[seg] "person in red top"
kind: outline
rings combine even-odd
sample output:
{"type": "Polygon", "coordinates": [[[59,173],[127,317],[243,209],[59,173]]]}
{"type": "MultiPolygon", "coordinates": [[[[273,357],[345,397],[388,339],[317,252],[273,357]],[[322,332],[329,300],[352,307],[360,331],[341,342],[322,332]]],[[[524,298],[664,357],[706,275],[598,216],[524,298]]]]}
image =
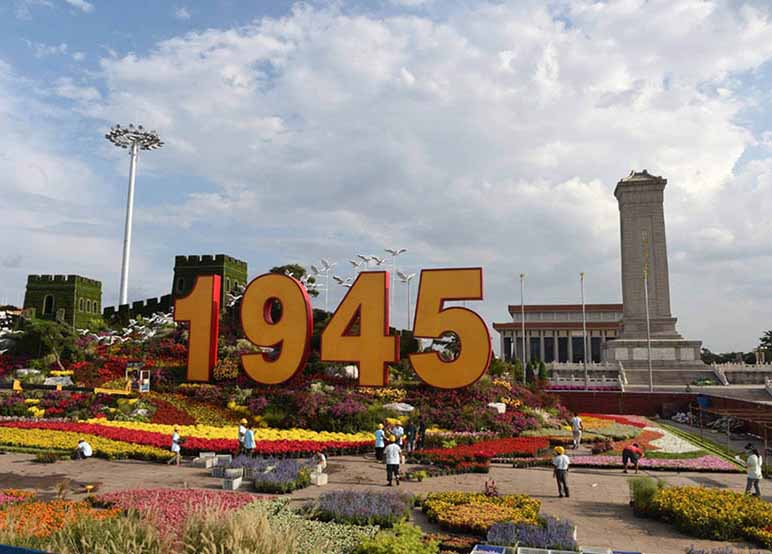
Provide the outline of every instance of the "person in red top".
{"type": "Polygon", "coordinates": [[[644,457],[644,453],[637,443],[633,443],[632,446],[626,446],[623,450],[622,454],[622,458],[624,469],[624,473],[628,473],[627,469],[628,461],[633,463],[635,468],[635,473],[638,474],[638,466],[640,458],[644,457]]]}

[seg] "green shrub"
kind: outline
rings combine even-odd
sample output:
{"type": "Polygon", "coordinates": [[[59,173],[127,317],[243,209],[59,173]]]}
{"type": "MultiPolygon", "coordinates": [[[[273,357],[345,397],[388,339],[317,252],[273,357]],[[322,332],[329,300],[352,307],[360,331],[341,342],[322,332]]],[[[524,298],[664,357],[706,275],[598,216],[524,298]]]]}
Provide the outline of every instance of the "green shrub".
{"type": "Polygon", "coordinates": [[[61,452],[51,451],[47,451],[43,452],[39,452],[35,454],[34,461],[38,463],[54,463],[63,459],[67,456],[61,452]]]}
{"type": "Polygon", "coordinates": [[[665,487],[666,483],[662,480],[658,480],[648,477],[635,477],[628,480],[634,512],[638,515],[648,515],[652,513],[652,502],[656,493],[661,489],[665,487]]]}
{"type": "Polygon", "coordinates": [[[409,524],[397,524],[392,529],[379,532],[374,538],[363,541],[355,551],[355,554],[439,554],[439,546],[437,542],[424,540],[422,533],[416,526],[409,524]]]}

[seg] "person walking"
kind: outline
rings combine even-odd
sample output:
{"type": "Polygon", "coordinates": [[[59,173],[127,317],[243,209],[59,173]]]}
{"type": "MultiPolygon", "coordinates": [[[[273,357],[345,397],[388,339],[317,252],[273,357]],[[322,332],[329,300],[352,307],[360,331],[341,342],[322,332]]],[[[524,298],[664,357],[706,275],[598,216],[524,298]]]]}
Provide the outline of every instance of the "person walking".
{"type": "Polygon", "coordinates": [[[172,458],[166,464],[170,464],[174,463],[178,466],[180,465],[181,451],[180,445],[182,440],[179,433],[179,427],[175,425],[173,429],[172,442],[171,447],[171,451],[173,454],[172,458]]]}
{"type": "Polygon", "coordinates": [[[385,438],[384,425],[379,423],[377,430],[375,432],[375,452],[376,460],[380,462],[383,460],[383,454],[385,446],[385,438]]]}
{"type": "Polygon", "coordinates": [[[582,421],[577,412],[574,412],[574,416],[571,421],[572,432],[573,440],[573,448],[574,450],[578,449],[581,442],[581,438],[583,429],[583,425],[582,421]]]}
{"type": "Polygon", "coordinates": [[[424,448],[426,431],[426,424],[423,418],[419,418],[417,433],[416,440],[416,448],[420,450],[424,448]]]}
{"type": "Polygon", "coordinates": [[[251,424],[248,424],[246,430],[244,437],[244,441],[243,445],[245,454],[250,458],[253,457],[256,446],[255,438],[253,429],[251,424]]]}
{"type": "Polygon", "coordinates": [[[411,452],[414,450],[416,435],[416,427],[412,419],[409,420],[405,430],[406,440],[406,448],[407,452],[411,452]]]}
{"type": "Polygon", "coordinates": [[[762,478],[762,460],[759,450],[748,443],[746,450],[749,454],[746,462],[747,472],[747,478],[745,494],[751,494],[751,488],[754,488],[753,496],[761,497],[760,486],[760,481],[762,478]]]}
{"type": "Polygon", "coordinates": [[[386,464],[387,476],[387,486],[392,486],[392,479],[396,479],[396,485],[399,486],[400,482],[400,474],[401,448],[393,437],[384,451],[384,456],[386,464]]]}
{"type": "Polygon", "coordinates": [[[238,429],[238,433],[239,447],[238,454],[245,454],[244,443],[245,436],[247,429],[246,425],[248,424],[247,420],[243,418],[240,422],[238,429]]]}
{"type": "Polygon", "coordinates": [[[561,446],[557,446],[554,450],[555,455],[552,462],[554,467],[554,475],[556,479],[560,498],[564,497],[570,497],[569,490],[566,478],[571,459],[565,454],[565,449],[561,446]]]}
{"type": "Polygon", "coordinates": [[[634,463],[635,472],[637,475],[639,467],[639,462],[640,458],[644,457],[644,451],[639,447],[638,443],[634,443],[630,446],[624,447],[622,454],[622,460],[624,469],[623,472],[628,474],[627,468],[628,462],[634,463]]]}

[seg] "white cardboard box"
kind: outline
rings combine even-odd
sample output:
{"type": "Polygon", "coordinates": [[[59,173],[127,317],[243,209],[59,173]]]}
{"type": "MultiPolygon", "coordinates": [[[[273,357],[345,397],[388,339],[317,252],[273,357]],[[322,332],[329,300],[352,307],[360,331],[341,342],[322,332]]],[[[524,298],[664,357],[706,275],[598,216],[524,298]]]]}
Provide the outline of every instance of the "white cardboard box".
{"type": "Polygon", "coordinates": [[[237,477],[232,479],[227,478],[223,480],[223,490],[238,490],[242,483],[242,477],[237,477]]]}

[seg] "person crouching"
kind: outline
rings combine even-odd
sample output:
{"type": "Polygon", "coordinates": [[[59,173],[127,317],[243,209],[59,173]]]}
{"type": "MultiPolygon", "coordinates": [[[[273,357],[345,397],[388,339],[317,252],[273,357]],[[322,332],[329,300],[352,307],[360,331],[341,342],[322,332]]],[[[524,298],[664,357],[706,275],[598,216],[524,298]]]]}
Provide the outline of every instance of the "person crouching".
{"type": "Polygon", "coordinates": [[[79,439],[78,444],[73,454],[72,458],[75,460],[81,460],[89,458],[93,455],[93,450],[89,443],[83,439],[79,439]]]}
{"type": "Polygon", "coordinates": [[[395,478],[397,487],[400,483],[400,475],[401,447],[396,443],[396,438],[392,437],[384,450],[384,455],[387,473],[387,486],[392,486],[392,478],[395,478]]]}

